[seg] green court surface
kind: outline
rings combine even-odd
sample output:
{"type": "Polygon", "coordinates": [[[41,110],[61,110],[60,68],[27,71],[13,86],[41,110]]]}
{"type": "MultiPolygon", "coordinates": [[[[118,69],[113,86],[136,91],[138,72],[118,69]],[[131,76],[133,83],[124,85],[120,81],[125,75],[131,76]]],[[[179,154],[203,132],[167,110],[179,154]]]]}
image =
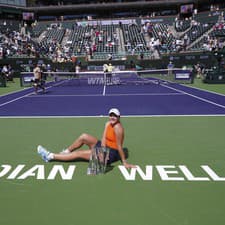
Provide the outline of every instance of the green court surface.
{"type": "Polygon", "coordinates": [[[0,224],[5,225],[99,225],[103,224],[112,225],[206,225],[225,225],[224,213],[225,205],[225,183],[224,179],[225,175],[225,117],[194,117],[129,117],[121,118],[126,132],[125,146],[129,151],[129,162],[137,164],[146,176],[148,166],[152,166],[153,172],[152,179],[146,180],[137,172],[134,180],[126,180],[124,175],[119,168],[120,162],[113,164],[113,168],[104,175],[92,176],[86,175],[87,162],[71,162],[67,163],[57,162],[46,163],[36,154],[36,148],[39,143],[55,151],[60,151],[74,140],[80,133],[87,132],[100,138],[107,117],[91,118],[42,118],[0,119],[1,126],[0,133],[1,140],[0,161],[0,224]],[[52,179],[47,179],[53,168],[58,165],[63,167],[66,172],[72,165],[76,167],[71,179],[64,180],[59,173],[52,179]],[[164,180],[157,169],[160,166],[167,166],[167,175],[173,180],[164,180]],[[211,177],[202,169],[202,165],[208,166],[220,180],[216,180],[211,177]],[[194,179],[188,179],[180,169],[181,165],[186,166],[194,179]],[[200,178],[204,177],[209,179],[201,182],[200,178]],[[182,180],[176,180],[172,178],[185,178],[182,180]]]}
{"type": "Polygon", "coordinates": [[[20,86],[20,82],[19,78],[14,78],[14,81],[13,82],[9,81],[11,82],[7,82],[6,87],[0,87],[0,96],[6,94],[20,90],[24,89],[25,88],[20,86]]]}

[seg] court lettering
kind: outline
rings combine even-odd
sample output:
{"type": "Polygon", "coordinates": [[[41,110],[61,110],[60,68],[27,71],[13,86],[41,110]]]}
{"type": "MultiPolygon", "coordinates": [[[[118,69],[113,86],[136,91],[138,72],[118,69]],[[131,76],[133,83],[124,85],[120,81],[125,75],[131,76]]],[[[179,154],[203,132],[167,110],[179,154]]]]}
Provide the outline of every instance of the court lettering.
{"type": "Polygon", "coordinates": [[[48,174],[47,173],[44,165],[36,165],[29,169],[24,172],[21,171],[24,169],[25,165],[18,165],[15,169],[10,165],[1,165],[0,168],[0,179],[4,177],[6,177],[6,179],[16,179],[23,180],[32,177],[36,178],[38,180],[43,180],[45,179],[50,180],[54,180],[58,174],[59,175],[60,175],[62,180],[71,180],[73,177],[76,167],[75,165],[69,165],[67,171],[66,171],[62,165],[54,165],[48,174]]]}
{"type": "Polygon", "coordinates": [[[92,77],[88,78],[88,85],[106,85],[104,84],[111,85],[109,84],[113,85],[117,85],[120,84],[120,79],[119,77],[115,77],[107,78],[106,79],[102,77],[92,77]]]}
{"type": "Polygon", "coordinates": [[[154,168],[158,174],[161,179],[161,180],[166,181],[212,181],[210,180],[217,181],[225,181],[225,177],[221,177],[211,168],[207,165],[204,165],[200,166],[200,170],[204,173],[204,176],[196,176],[184,165],[174,166],[176,165],[158,165],[154,166],[150,165],[146,165],[148,166],[145,166],[145,172],[138,166],[135,168],[127,169],[123,166],[118,167],[125,180],[130,181],[134,181],[137,179],[135,175],[139,174],[140,178],[145,181],[151,181],[153,180],[153,176],[154,168]]]}
{"type": "MultiPolygon", "coordinates": [[[[225,177],[219,176],[217,172],[207,165],[202,165],[193,172],[193,168],[191,169],[184,165],[177,165],[179,166],[171,165],[147,165],[142,168],[139,166],[131,169],[127,169],[123,166],[118,166],[118,168],[125,180],[130,181],[134,181],[137,179],[141,179],[144,181],[153,181],[153,179],[160,179],[163,181],[218,181],[225,181],[225,177]],[[201,176],[197,176],[196,173],[201,174],[201,176]]],[[[38,180],[55,180],[56,178],[64,180],[71,180],[74,178],[76,167],[76,165],[69,165],[67,169],[62,165],[53,165],[52,168],[45,168],[45,165],[35,165],[30,168],[26,168],[26,165],[20,164],[15,167],[9,164],[0,165],[0,182],[2,178],[3,179],[14,180],[12,179],[23,180],[31,178],[38,180]]]]}

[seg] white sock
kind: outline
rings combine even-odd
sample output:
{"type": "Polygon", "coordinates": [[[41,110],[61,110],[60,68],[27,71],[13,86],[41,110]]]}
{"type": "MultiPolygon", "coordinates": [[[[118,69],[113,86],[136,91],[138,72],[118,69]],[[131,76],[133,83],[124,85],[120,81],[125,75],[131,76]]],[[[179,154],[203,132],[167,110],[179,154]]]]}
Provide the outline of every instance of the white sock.
{"type": "Polygon", "coordinates": [[[51,160],[55,159],[54,158],[54,154],[53,153],[49,153],[48,155],[48,159],[51,160]]]}

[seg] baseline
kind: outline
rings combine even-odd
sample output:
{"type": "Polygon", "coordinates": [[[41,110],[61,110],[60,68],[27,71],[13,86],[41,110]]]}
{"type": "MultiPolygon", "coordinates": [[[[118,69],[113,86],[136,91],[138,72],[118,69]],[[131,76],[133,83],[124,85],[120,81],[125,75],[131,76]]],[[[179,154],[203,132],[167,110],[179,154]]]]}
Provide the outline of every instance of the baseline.
{"type": "MultiPolygon", "coordinates": [[[[180,90],[176,88],[171,87],[164,84],[160,84],[163,86],[169,89],[179,92],[192,97],[202,101],[213,105],[221,108],[225,109],[225,105],[222,105],[212,101],[206,99],[195,95],[193,94],[191,94],[185,91],[181,90],[180,90]]],[[[208,91],[203,90],[206,92],[208,91]]],[[[210,93],[209,91],[208,93],[210,93]]]]}

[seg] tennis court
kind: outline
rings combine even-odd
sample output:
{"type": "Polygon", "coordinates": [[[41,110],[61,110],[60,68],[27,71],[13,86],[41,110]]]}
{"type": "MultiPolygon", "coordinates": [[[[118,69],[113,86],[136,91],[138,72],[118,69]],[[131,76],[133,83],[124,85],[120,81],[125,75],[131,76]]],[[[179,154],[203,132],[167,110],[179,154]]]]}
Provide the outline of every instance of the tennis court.
{"type": "Polygon", "coordinates": [[[42,224],[68,225],[77,224],[118,224],[141,225],[151,224],[158,225],[209,225],[216,224],[221,225],[225,223],[224,214],[225,203],[224,199],[225,165],[224,137],[225,129],[225,96],[175,83],[159,83],[161,84],[138,85],[92,86],[88,87],[80,86],[49,86],[46,93],[35,95],[32,89],[26,89],[22,91],[0,97],[1,148],[0,171],[0,198],[1,224],[37,225],[42,224]],[[80,133],[87,132],[100,138],[108,110],[112,107],[119,107],[123,116],[122,120],[126,133],[125,146],[129,152],[129,162],[139,165],[139,171],[123,171],[119,168],[120,162],[115,163],[109,172],[104,175],[86,176],[87,162],[72,162],[68,163],[56,162],[44,163],[36,153],[37,144],[41,144],[54,151],[60,151],[74,140],[80,133]]]}
{"type": "MultiPolygon", "coordinates": [[[[32,88],[14,94],[1,97],[0,102],[0,116],[88,116],[94,116],[107,115],[107,110],[112,107],[116,107],[120,108],[124,115],[148,116],[151,115],[210,115],[225,114],[225,100],[223,95],[192,88],[173,82],[166,82],[161,79],[156,80],[151,77],[150,79],[143,79],[132,77],[131,78],[129,72],[126,76],[127,80],[132,82],[125,85],[95,85],[86,85],[82,79],[67,79],[48,83],[45,94],[35,94],[32,88]]],[[[94,77],[91,82],[101,81],[98,77],[94,77]]]]}

